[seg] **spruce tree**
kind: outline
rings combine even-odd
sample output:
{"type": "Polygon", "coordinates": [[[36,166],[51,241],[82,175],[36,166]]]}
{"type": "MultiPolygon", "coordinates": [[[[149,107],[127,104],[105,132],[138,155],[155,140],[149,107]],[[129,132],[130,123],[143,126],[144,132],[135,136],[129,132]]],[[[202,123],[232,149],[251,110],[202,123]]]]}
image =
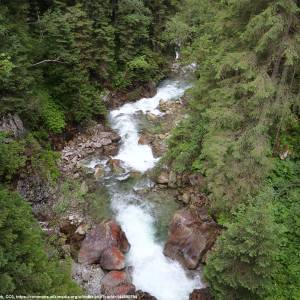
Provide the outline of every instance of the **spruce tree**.
{"type": "Polygon", "coordinates": [[[267,192],[255,199],[255,203],[248,206],[241,206],[235,214],[233,222],[228,225],[226,230],[218,240],[214,248],[209,254],[207,265],[204,270],[204,278],[209,281],[211,289],[216,298],[221,300],[226,299],[230,300],[247,299],[265,299],[271,284],[272,274],[274,272],[275,260],[278,247],[278,237],[280,233],[280,227],[275,224],[273,216],[273,208],[266,203],[271,195],[267,192]]]}
{"type": "MultiPolygon", "coordinates": [[[[205,127],[206,135],[198,142],[202,149],[196,153],[191,151],[179,169],[198,170],[206,176],[212,207],[216,213],[228,214],[238,203],[246,201],[249,196],[254,196],[259,190],[272,165],[272,154],[277,153],[278,138],[293,118],[297,122],[291,108],[299,105],[299,52],[299,8],[294,0],[278,1],[232,1],[219,3],[213,1],[210,8],[197,17],[193,16],[191,8],[189,18],[184,12],[181,17],[191,29],[185,50],[188,56],[199,64],[198,73],[200,77],[192,91],[193,100],[190,104],[190,115],[205,127]],[[272,145],[272,136],[276,139],[272,145]],[[211,18],[213,12],[215,10],[215,16],[211,18]],[[197,30],[193,29],[196,23],[197,30]]],[[[202,3],[193,2],[195,7],[201,7],[202,3]]],[[[207,8],[207,2],[203,0],[203,6],[207,8]]],[[[176,164],[176,158],[172,159],[176,164]]]]}

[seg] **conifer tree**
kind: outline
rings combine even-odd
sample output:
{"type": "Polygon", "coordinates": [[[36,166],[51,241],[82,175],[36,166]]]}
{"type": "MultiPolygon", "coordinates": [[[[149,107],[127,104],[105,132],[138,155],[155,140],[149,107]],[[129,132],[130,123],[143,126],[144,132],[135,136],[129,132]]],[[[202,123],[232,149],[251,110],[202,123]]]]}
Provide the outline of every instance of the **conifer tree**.
{"type": "Polygon", "coordinates": [[[0,203],[1,207],[0,218],[0,232],[1,236],[0,245],[0,295],[10,294],[19,295],[52,295],[54,294],[62,296],[67,295],[80,295],[80,289],[71,281],[70,274],[65,271],[60,265],[57,260],[49,260],[47,256],[42,242],[40,230],[32,215],[30,206],[22,199],[16,193],[12,193],[5,189],[0,188],[0,203]]]}
{"type": "Polygon", "coordinates": [[[278,247],[279,226],[274,223],[273,216],[273,210],[266,202],[270,196],[267,192],[255,200],[256,204],[252,204],[247,207],[243,206],[239,208],[234,217],[234,221],[228,225],[227,229],[219,239],[214,249],[210,253],[208,257],[208,263],[204,271],[204,276],[210,283],[211,288],[216,299],[226,299],[230,300],[247,299],[265,299],[271,284],[272,273],[274,270],[275,257],[278,247]]]}

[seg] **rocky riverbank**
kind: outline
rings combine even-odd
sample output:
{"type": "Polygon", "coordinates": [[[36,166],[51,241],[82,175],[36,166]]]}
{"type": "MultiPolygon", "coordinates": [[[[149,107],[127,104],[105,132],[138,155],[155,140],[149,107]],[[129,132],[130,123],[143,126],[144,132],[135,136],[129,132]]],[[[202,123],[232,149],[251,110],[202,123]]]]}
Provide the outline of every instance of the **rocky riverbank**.
{"type": "MultiPolygon", "coordinates": [[[[152,193],[160,194],[160,191],[170,190],[181,207],[171,218],[168,237],[165,245],[164,254],[172,259],[177,260],[187,269],[196,269],[200,264],[205,262],[207,252],[213,245],[220,230],[218,226],[206,211],[207,197],[200,191],[204,183],[202,175],[178,174],[161,165],[162,171],[153,176],[154,183],[143,189],[134,188],[135,193],[142,194],[147,197],[152,193]]],[[[122,229],[114,220],[110,219],[97,224],[90,223],[89,225],[78,223],[68,234],[67,240],[71,244],[76,245],[77,253],[74,257],[76,261],[73,266],[73,277],[89,294],[96,295],[100,293],[107,295],[133,294],[137,292],[131,278],[132,266],[126,264],[125,256],[129,248],[129,244],[125,234],[122,229]]],[[[100,165],[94,168],[95,173],[94,180],[101,180],[108,174],[123,174],[122,161],[108,158],[117,154],[119,138],[116,134],[108,131],[101,126],[89,130],[89,134],[80,135],[68,143],[62,153],[63,172],[68,176],[79,178],[83,177],[81,161],[90,156],[99,156],[107,159],[106,165],[110,170],[105,170],[106,166],[100,165]]],[[[151,146],[154,154],[158,157],[164,154],[167,148],[166,140],[175,124],[184,116],[185,98],[172,102],[160,101],[159,109],[165,114],[161,116],[146,114],[140,123],[141,133],[139,140],[139,144],[151,146]]],[[[190,295],[191,299],[209,299],[208,292],[197,289],[190,295]]],[[[156,299],[149,294],[138,292],[139,299],[156,299]]],[[[61,227],[59,231],[64,231],[61,227]]]]}
{"type": "MultiPolygon", "coordinates": [[[[201,263],[205,262],[206,253],[212,246],[219,232],[218,226],[208,214],[205,208],[208,198],[200,191],[204,181],[202,175],[177,174],[162,164],[154,176],[152,171],[143,177],[149,184],[135,179],[137,174],[133,172],[127,172],[122,161],[113,158],[119,152],[120,136],[108,127],[101,124],[94,124],[79,132],[70,140],[65,143],[61,153],[60,166],[61,178],[55,187],[35,174],[20,176],[18,183],[18,190],[26,199],[32,203],[33,209],[43,229],[51,239],[58,250],[62,258],[69,257],[73,258],[73,277],[84,289],[89,295],[116,295],[135,294],[140,299],[156,299],[149,294],[137,290],[132,281],[132,275],[133,267],[127,263],[126,256],[130,246],[126,236],[119,224],[113,218],[113,214],[108,209],[110,198],[106,190],[106,181],[115,178],[114,180],[127,182],[135,195],[160,202],[162,198],[168,197],[178,204],[170,212],[168,208],[160,210],[168,212],[168,216],[164,215],[160,218],[170,222],[168,235],[164,250],[164,254],[174,260],[178,261],[187,269],[197,269],[201,263]]],[[[167,140],[173,127],[184,117],[184,108],[187,100],[183,97],[175,101],[159,101],[159,109],[163,114],[155,115],[150,113],[140,114],[138,121],[140,130],[138,144],[143,145],[149,145],[155,157],[161,157],[167,149],[167,140]]],[[[205,299],[202,290],[195,290],[191,295],[191,299],[205,299]]],[[[162,232],[169,225],[165,222],[162,226],[162,232]]]]}
{"type": "Polygon", "coordinates": [[[60,168],[63,173],[68,176],[72,176],[74,178],[79,178],[82,166],[83,165],[79,163],[90,156],[96,156],[104,158],[108,158],[114,156],[118,153],[119,146],[120,136],[109,128],[106,127],[101,124],[97,124],[91,127],[90,127],[83,132],[81,132],[65,145],[65,146],[61,152],[61,159],[60,168]]]}

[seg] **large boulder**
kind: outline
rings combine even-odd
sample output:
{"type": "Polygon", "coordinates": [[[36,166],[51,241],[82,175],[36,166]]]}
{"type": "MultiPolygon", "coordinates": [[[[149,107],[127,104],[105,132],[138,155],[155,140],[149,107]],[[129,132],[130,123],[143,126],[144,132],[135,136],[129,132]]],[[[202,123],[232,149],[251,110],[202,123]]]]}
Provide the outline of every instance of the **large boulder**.
{"type": "Polygon", "coordinates": [[[130,246],[127,239],[125,234],[122,230],[120,226],[113,220],[107,220],[97,225],[93,228],[87,233],[85,238],[82,243],[78,256],[78,262],[82,264],[91,264],[100,262],[101,255],[106,249],[114,247],[118,248],[122,253],[126,253],[129,250],[130,246]]]}
{"type": "Polygon", "coordinates": [[[195,207],[193,208],[185,208],[178,211],[174,215],[170,226],[168,238],[164,250],[165,255],[180,262],[189,269],[195,269],[198,265],[205,254],[213,245],[218,235],[219,231],[217,223],[210,217],[209,217],[205,208],[199,208],[195,207]]]}
{"type": "Polygon", "coordinates": [[[110,159],[107,163],[111,169],[113,173],[120,174],[125,172],[124,168],[120,165],[122,165],[122,161],[118,159],[110,159]]]}
{"type": "Polygon", "coordinates": [[[114,144],[104,146],[103,149],[103,155],[108,156],[116,156],[118,153],[119,149],[119,145],[116,143],[112,143],[114,144]]]}
{"type": "Polygon", "coordinates": [[[18,137],[24,134],[25,131],[22,120],[20,118],[17,114],[9,114],[5,116],[3,116],[0,120],[0,132],[2,132],[11,136],[18,137]]]}
{"type": "Polygon", "coordinates": [[[111,271],[105,275],[101,281],[101,293],[104,295],[110,296],[133,295],[135,292],[135,286],[131,283],[131,279],[129,275],[126,271],[111,271]]]}
{"type": "Polygon", "coordinates": [[[203,288],[205,289],[196,289],[190,294],[189,299],[190,300],[213,300],[213,298],[208,288],[203,288]]]}
{"type": "Polygon", "coordinates": [[[163,171],[157,176],[156,181],[159,184],[168,184],[169,180],[169,173],[167,171],[163,171]]]}
{"type": "Polygon", "coordinates": [[[104,250],[101,256],[100,263],[101,267],[106,270],[121,270],[125,268],[125,257],[123,253],[116,247],[112,247],[105,250],[104,250]]]}
{"type": "Polygon", "coordinates": [[[151,144],[152,140],[153,142],[153,137],[144,134],[140,136],[138,142],[138,144],[145,145],[147,145],[151,144]]]}

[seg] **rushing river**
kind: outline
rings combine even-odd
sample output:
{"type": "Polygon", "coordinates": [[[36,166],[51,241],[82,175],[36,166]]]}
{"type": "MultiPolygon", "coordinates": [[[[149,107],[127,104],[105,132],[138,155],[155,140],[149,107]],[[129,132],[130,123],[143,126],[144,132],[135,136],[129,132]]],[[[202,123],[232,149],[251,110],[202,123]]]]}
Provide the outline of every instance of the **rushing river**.
{"type": "MultiPolygon", "coordinates": [[[[121,160],[124,173],[113,176],[107,176],[105,183],[111,197],[111,206],[114,216],[121,226],[132,246],[127,256],[127,264],[133,267],[132,275],[133,283],[137,289],[147,292],[154,296],[159,300],[189,300],[189,295],[194,289],[202,286],[199,274],[188,274],[179,263],[164,256],[163,251],[164,241],[157,237],[157,227],[159,217],[164,223],[175,212],[169,209],[168,199],[163,196],[158,206],[153,204],[147,196],[140,196],[135,191],[140,188],[144,188],[152,184],[146,175],[129,187],[127,180],[131,171],[137,171],[144,173],[154,167],[159,160],[153,156],[151,146],[138,144],[140,130],[139,126],[142,115],[149,114],[160,116],[164,115],[159,109],[159,101],[173,101],[179,99],[190,85],[184,81],[179,80],[166,80],[159,87],[155,96],[151,98],[145,98],[132,103],[128,103],[117,109],[110,112],[110,126],[121,135],[121,145],[118,155],[113,158],[121,160]],[[167,219],[164,214],[169,211],[167,219]]],[[[91,168],[100,162],[97,160],[90,163],[91,168]]],[[[175,203],[172,199],[169,203],[175,203]]]]}
{"type": "MultiPolygon", "coordinates": [[[[199,276],[192,278],[188,276],[180,264],[167,258],[163,254],[163,244],[156,240],[155,231],[155,213],[152,205],[131,192],[125,192],[118,187],[121,183],[116,184],[112,184],[110,188],[112,199],[111,205],[117,220],[121,225],[126,234],[131,245],[131,249],[128,255],[128,264],[133,266],[133,283],[137,288],[150,293],[159,300],[187,300],[193,289],[200,287],[201,284],[199,276]]],[[[160,85],[155,96],[151,98],[145,98],[133,103],[128,103],[110,113],[110,122],[112,127],[120,134],[122,143],[119,153],[115,158],[122,161],[126,170],[133,170],[144,172],[154,167],[158,160],[154,157],[150,146],[138,144],[139,136],[139,130],[138,121],[141,114],[150,113],[154,115],[163,115],[159,108],[159,102],[176,100],[182,96],[189,85],[184,82],[167,80],[160,85]]]]}

